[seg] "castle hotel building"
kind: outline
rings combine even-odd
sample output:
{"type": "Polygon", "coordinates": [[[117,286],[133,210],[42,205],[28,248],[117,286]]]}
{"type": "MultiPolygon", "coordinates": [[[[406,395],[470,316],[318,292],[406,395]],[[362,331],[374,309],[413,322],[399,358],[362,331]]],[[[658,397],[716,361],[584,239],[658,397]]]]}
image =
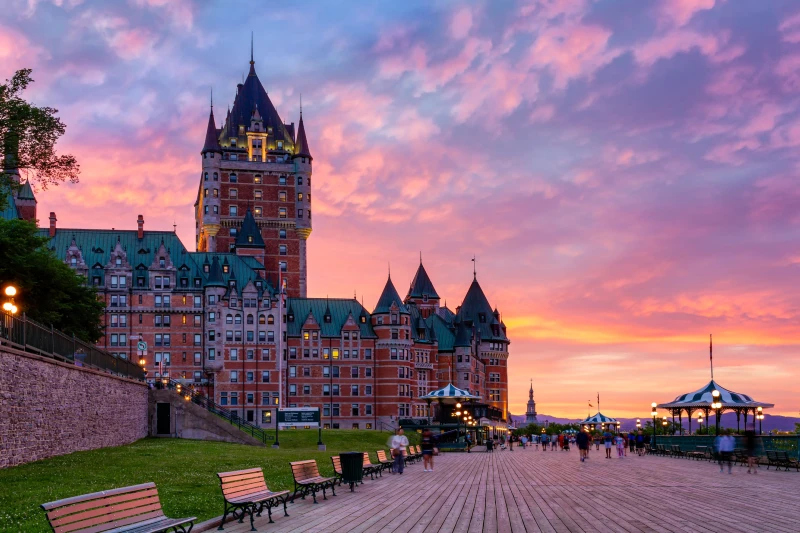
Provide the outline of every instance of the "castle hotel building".
{"type": "MultiPolygon", "coordinates": [[[[95,287],[106,304],[104,318],[105,334],[98,346],[122,358],[137,359],[136,340],[146,341],[148,377],[168,377],[201,387],[217,402],[255,424],[272,425],[280,397],[283,407],[320,407],[323,427],[373,429],[397,426],[397,420],[437,416],[420,396],[451,383],[480,396],[488,418],[507,420],[508,410],[507,366],[509,339],[497,308],[492,308],[475,276],[459,306],[452,310],[443,304],[421,261],[404,298],[400,296],[390,276],[371,312],[354,298],[309,298],[307,294],[307,243],[312,231],[312,156],[301,113],[297,126],[282,121],[258,77],[251,57],[249,75],[237,88],[233,103],[219,128],[211,108],[203,147],[195,209],[197,251],[189,251],[173,231],[149,231],[141,214],[134,230],[59,229],[55,212],[49,215],[49,228],[39,230],[50,238],[51,249],[95,287]]],[[[1,216],[36,220],[36,197],[27,181],[18,190],[1,216]]]]}

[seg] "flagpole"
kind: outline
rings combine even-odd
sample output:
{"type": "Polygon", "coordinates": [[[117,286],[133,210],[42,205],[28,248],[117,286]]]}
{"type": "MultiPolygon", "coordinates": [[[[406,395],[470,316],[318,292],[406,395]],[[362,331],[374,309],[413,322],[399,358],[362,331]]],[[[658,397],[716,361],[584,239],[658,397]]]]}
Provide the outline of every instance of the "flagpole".
{"type": "Polygon", "coordinates": [[[710,363],[711,377],[712,381],[714,380],[713,371],[713,345],[712,334],[710,334],[709,337],[710,341],[709,346],[710,363]]]}

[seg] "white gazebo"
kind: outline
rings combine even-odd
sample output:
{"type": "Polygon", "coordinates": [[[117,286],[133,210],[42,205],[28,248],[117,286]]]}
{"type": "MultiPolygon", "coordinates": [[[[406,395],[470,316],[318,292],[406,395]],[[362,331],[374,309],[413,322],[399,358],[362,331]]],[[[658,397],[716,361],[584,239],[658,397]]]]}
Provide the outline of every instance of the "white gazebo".
{"type": "Polygon", "coordinates": [[[615,426],[618,431],[620,427],[620,422],[613,418],[607,416],[598,411],[595,415],[588,417],[579,423],[581,426],[593,429],[598,427],[603,428],[606,426],[615,426]]]}

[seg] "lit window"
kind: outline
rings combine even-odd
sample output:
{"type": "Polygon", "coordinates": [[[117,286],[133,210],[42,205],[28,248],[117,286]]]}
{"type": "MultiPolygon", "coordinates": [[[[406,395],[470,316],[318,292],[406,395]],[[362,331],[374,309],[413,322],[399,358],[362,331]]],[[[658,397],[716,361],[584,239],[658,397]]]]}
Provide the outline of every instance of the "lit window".
{"type": "Polygon", "coordinates": [[[262,198],[262,192],[261,190],[258,190],[254,191],[254,199],[259,200],[263,199],[262,198]]]}
{"type": "Polygon", "coordinates": [[[297,196],[298,201],[302,201],[303,199],[303,193],[298,193],[297,196]]]}
{"type": "Polygon", "coordinates": [[[284,191],[280,191],[279,194],[279,201],[284,201],[284,203],[287,199],[287,193],[284,191]]]}
{"type": "Polygon", "coordinates": [[[286,217],[287,219],[287,212],[286,208],[279,208],[279,218],[285,219],[286,217]]]}
{"type": "MultiPolygon", "coordinates": [[[[260,175],[256,175],[254,178],[254,182],[255,184],[259,184],[262,183],[262,178],[260,175]]],[[[258,192],[260,192],[259,190],[258,192]]]]}
{"type": "Polygon", "coordinates": [[[257,216],[261,216],[262,214],[262,207],[255,207],[254,210],[255,215],[257,216]]]}

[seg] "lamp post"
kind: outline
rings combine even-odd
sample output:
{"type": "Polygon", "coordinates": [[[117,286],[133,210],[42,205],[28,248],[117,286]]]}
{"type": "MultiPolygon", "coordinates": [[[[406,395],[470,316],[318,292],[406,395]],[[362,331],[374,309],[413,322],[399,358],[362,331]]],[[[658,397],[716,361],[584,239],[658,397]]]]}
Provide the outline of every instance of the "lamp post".
{"type": "Polygon", "coordinates": [[[656,428],[657,408],[656,410],[657,405],[654,401],[651,405],[651,415],[653,419],[653,446],[655,449],[656,441],[656,428]]]}
{"type": "Polygon", "coordinates": [[[759,421],[759,435],[763,434],[762,433],[762,421],[764,418],[763,412],[763,408],[759,406],[758,408],[757,406],[757,413],[756,417],[759,421]]]}
{"type": "Polygon", "coordinates": [[[668,425],[668,420],[667,416],[664,416],[662,420],[662,424],[664,435],[667,435],[668,433],[667,427],[668,425]]]}
{"type": "Polygon", "coordinates": [[[715,435],[719,435],[720,429],[720,417],[722,404],[720,400],[720,392],[715,389],[712,392],[712,402],[711,406],[715,411],[715,435]]]}
{"type": "Polygon", "coordinates": [[[639,418],[638,420],[637,418],[636,423],[637,433],[641,428],[641,422],[639,418]]]}
{"type": "Polygon", "coordinates": [[[699,413],[698,417],[699,431],[702,435],[702,431],[703,417],[702,413],[699,413]]]}

